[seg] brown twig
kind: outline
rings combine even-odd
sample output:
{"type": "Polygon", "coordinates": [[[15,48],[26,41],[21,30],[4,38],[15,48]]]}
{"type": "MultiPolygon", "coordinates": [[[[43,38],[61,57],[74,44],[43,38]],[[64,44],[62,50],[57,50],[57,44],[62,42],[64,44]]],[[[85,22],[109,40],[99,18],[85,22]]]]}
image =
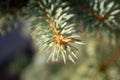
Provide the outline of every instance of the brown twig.
{"type": "Polygon", "coordinates": [[[99,76],[101,71],[102,73],[107,71],[108,70],[110,66],[114,61],[115,60],[120,56],[120,45],[118,45],[118,46],[108,59],[105,61],[107,62],[101,63],[97,66],[99,66],[99,69],[95,74],[92,79],[93,80],[97,80],[98,74],[99,76]]]}

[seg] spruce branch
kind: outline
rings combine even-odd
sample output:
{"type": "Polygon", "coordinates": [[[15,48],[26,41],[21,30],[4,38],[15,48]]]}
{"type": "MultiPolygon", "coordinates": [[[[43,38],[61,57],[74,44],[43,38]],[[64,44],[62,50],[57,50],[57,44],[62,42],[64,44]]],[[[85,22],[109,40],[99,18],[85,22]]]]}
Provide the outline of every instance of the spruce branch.
{"type": "MultiPolygon", "coordinates": [[[[71,13],[71,9],[68,4],[67,2],[63,2],[59,0],[53,1],[55,0],[41,0],[40,2],[36,3],[38,1],[34,1],[29,4],[36,4],[35,11],[37,15],[35,15],[32,13],[34,17],[34,21],[38,21],[35,26],[32,26],[32,29],[34,29],[32,33],[33,39],[35,39],[36,45],[38,45],[40,50],[40,53],[44,53],[49,54],[48,61],[50,60],[54,61],[58,61],[61,55],[62,59],[63,58],[65,64],[66,62],[66,57],[74,63],[75,63],[75,61],[74,59],[78,59],[77,55],[76,57],[76,52],[73,44],[84,44],[78,39],[74,39],[77,37],[72,35],[73,34],[76,32],[75,27],[76,24],[72,23],[71,21],[75,15],[71,13]]],[[[28,8],[31,9],[31,6],[28,8]]],[[[33,6],[32,9],[34,9],[33,6]]]]}
{"type": "Polygon", "coordinates": [[[74,4],[75,4],[82,10],[83,14],[83,16],[82,14],[84,21],[83,19],[83,23],[85,23],[85,26],[87,22],[89,26],[87,27],[86,25],[86,28],[90,28],[87,30],[94,31],[96,29],[101,30],[105,30],[105,29],[110,31],[111,33],[111,29],[117,31],[115,30],[120,29],[119,22],[116,21],[116,14],[117,16],[120,12],[120,5],[115,2],[111,0],[107,1],[109,0],[91,0],[93,1],[89,1],[89,6],[87,6],[84,4],[79,3],[79,4],[74,2],[74,4]]]}

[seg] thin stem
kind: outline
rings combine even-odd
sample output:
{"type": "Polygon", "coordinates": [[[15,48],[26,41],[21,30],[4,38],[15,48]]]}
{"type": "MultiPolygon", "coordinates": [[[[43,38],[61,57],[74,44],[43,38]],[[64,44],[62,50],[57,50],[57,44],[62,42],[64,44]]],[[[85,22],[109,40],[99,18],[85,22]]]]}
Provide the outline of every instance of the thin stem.
{"type": "Polygon", "coordinates": [[[118,45],[118,46],[108,59],[106,62],[107,63],[105,64],[110,66],[114,60],[118,58],[120,55],[120,45],[118,45]]]}

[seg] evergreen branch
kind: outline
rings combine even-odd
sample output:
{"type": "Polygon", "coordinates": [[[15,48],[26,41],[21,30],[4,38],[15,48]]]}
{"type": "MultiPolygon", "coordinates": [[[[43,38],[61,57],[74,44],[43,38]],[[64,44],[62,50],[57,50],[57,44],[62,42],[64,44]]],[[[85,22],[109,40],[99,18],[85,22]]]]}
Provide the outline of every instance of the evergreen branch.
{"type": "MultiPolygon", "coordinates": [[[[69,58],[74,64],[75,62],[72,56],[74,56],[76,60],[77,58],[78,57],[74,54],[77,52],[73,51],[73,50],[72,46],[67,45],[70,43],[79,44],[84,44],[79,40],[73,39],[75,38],[70,36],[74,33],[75,33],[75,27],[74,29],[75,24],[69,22],[74,16],[75,15],[70,12],[71,10],[71,9],[66,2],[61,2],[60,0],[56,1],[50,0],[43,0],[38,3],[34,2],[38,7],[39,5],[40,9],[36,9],[35,11],[38,15],[34,15],[35,17],[35,21],[39,19],[40,19],[41,22],[39,22],[31,29],[34,29],[32,35],[34,38],[32,39],[35,39],[37,45],[39,45],[40,52],[42,53],[46,53],[50,55],[48,59],[49,62],[50,58],[52,61],[57,61],[60,55],[63,57],[63,60],[66,65],[66,58],[69,58]],[[37,16],[39,15],[39,17],[37,16]]],[[[31,4],[32,6],[32,3],[31,4]]]]}
{"type": "Polygon", "coordinates": [[[106,26],[105,29],[106,28],[111,31],[111,29],[117,31],[115,30],[119,29],[119,25],[118,24],[120,23],[116,22],[115,17],[116,19],[115,14],[116,16],[119,12],[120,14],[120,6],[113,1],[104,0],[100,1],[102,0],[94,0],[90,1],[90,6],[88,7],[83,4],[80,4],[79,2],[79,4],[76,2],[73,3],[78,6],[78,7],[82,9],[82,13],[83,12],[85,13],[84,17],[85,15],[85,20],[88,20],[87,24],[88,23],[90,24],[89,28],[92,28],[93,26],[93,30],[97,27],[98,27],[97,29],[101,28],[101,26],[103,30],[104,28],[104,26],[106,26]],[[99,22],[100,24],[97,26],[96,26],[99,22]],[[89,22],[93,22],[94,23],[89,23],[89,22]]]}

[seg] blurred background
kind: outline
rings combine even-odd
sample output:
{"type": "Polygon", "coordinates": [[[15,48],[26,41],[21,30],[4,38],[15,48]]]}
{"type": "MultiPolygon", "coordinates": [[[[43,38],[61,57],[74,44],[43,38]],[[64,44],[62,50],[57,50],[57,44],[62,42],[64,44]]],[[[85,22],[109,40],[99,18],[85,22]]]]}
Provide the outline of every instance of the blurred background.
{"type": "MultiPolygon", "coordinates": [[[[105,30],[101,30],[101,28],[97,29],[92,28],[94,29],[93,30],[89,32],[88,27],[86,30],[86,26],[89,27],[91,23],[88,24],[83,22],[88,19],[86,14],[89,14],[89,10],[91,10],[88,5],[90,2],[89,0],[62,0],[60,1],[65,1],[69,3],[71,8],[73,8],[73,12],[77,15],[76,16],[73,20],[77,25],[76,27],[75,25],[76,33],[73,35],[80,35],[80,37],[81,41],[85,43],[85,45],[77,45],[78,50],[79,50],[77,54],[78,58],[76,61],[76,64],[71,63],[73,62],[68,61],[65,65],[62,59],[56,62],[48,62],[45,60],[49,57],[43,54],[39,54],[37,51],[38,49],[36,45],[35,45],[31,35],[32,30],[30,29],[29,28],[29,18],[25,17],[30,14],[27,11],[28,5],[31,0],[30,1],[26,0],[0,0],[0,80],[120,80],[120,43],[119,39],[120,35],[120,25],[118,25],[114,28],[115,27],[106,28],[105,30]]],[[[114,1],[119,7],[120,5],[120,1],[118,0],[106,0],[107,2],[112,1],[114,1]]],[[[120,13],[115,16],[115,18],[119,24],[120,22],[120,13]]],[[[96,20],[91,24],[95,24],[97,20],[96,20]]],[[[33,7],[36,7],[36,5],[32,4],[33,7]]],[[[94,2],[96,0],[91,0],[92,3],[92,1],[94,2]]],[[[116,8],[120,10],[120,7],[116,8]]],[[[39,0],[34,1],[39,2],[39,0]]],[[[98,0],[99,3],[100,0],[98,0]]],[[[96,4],[98,3],[93,3],[96,4]]]]}

